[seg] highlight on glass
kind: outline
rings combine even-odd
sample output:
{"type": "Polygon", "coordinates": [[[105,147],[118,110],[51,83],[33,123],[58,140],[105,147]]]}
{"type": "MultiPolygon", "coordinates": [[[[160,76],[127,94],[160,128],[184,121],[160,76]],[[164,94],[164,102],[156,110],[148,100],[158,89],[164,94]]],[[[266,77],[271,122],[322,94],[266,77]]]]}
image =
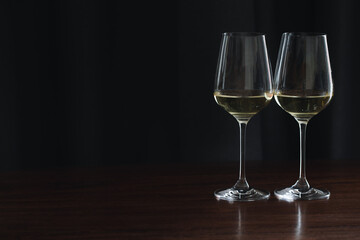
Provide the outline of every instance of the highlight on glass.
{"type": "Polygon", "coordinates": [[[222,33],[222,37],[215,81],[214,96],[216,103],[237,120],[240,130],[240,161],[239,178],[235,185],[229,188],[221,189],[215,191],[215,198],[230,201],[250,201],[261,200],[269,198],[270,193],[262,190],[256,189],[249,185],[246,179],[245,172],[245,148],[246,128],[247,124],[251,118],[269,104],[273,96],[272,79],[272,75],[266,46],[265,35],[260,33],[232,32],[222,33]]]}
{"type": "Polygon", "coordinates": [[[278,189],[274,191],[276,197],[283,200],[291,201],[299,199],[309,200],[329,198],[330,194],[329,190],[312,188],[306,178],[305,161],[306,163],[306,128],[309,120],[323,110],[329,103],[333,96],[333,86],[326,34],[320,33],[289,32],[282,35],[274,78],[275,82],[275,100],[280,107],[295,118],[298,123],[300,132],[300,162],[299,177],[295,184],[289,187],[282,189],[278,189]]]}

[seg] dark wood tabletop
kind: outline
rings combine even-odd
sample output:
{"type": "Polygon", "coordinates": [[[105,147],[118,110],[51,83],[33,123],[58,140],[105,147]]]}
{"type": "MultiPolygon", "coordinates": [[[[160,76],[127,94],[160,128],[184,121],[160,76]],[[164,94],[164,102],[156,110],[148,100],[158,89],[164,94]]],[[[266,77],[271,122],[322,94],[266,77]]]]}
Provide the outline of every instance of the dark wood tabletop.
{"type": "MultiPolygon", "coordinates": [[[[17,171],[0,173],[0,239],[170,239],[223,239],[360,239],[360,163],[331,164],[327,161],[321,161],[318,165],[308,166],[308,179],[313,186],[330,189],[331,195],[329,200],[287,202],[277,200],[272,194],[269,200],[256,202],[229,202],[216,200],[213,195],[214,189],[232,186],[236,182],[238,167],[236,163],[162,164],[149,164],[94,168],[73,168],[32,171],[17,171]]],[[[272,192],[275,188],[288,186],[295,182],[297,174],[296,166],[285,164],[276,166],[248,163],[247,168],[248,183],[258,188],[265,189],[272,192]]]]}

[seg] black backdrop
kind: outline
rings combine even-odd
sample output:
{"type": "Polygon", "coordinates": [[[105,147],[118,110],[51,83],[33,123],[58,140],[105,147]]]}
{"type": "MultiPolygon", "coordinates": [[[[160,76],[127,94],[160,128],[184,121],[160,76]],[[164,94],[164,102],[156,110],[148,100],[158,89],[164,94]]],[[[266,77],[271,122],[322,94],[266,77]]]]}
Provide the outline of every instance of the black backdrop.
{"type": "MultiPolygon", "coordinates": [[[[238,127],[236,121],[217,106],[213,99],[212,92],[221,34],[226,31],[256,31],[265,33],[270,57],[274,68],[282,31],[314,31],[327,33],[335,90],[335,95],[329,107],[311,120],[308,129],[308,142],[307,155],[309,160],[328,159],[333,162],[357,158],[360,131],[357,111],[359,82],[357,75],[360,52],[358,30],[360,19],[358,1],[313,0],[309,1],[249,0],[203,1],[180,0],[157,3],[150,1],[135,1],[126,4],[122,1],[0,1],[0,169],[19,169],[67,166],[95,166],[128,163],[238,161],[238,127]]],[[[247,134],[247,157],[249,161],[298,161],[298,128],[295,120],[279,108],[274,101],[249,122],[247,134]]]]}

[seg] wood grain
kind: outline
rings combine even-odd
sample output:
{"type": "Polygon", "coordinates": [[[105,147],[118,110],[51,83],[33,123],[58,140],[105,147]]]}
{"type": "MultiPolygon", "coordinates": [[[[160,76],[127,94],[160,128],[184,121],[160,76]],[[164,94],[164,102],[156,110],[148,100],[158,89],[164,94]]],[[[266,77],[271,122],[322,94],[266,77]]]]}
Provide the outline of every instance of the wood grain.
{"type": "MultiPolygon", "coordinates": [[[[236,180],[237,164],[171,164],[110,167],[104,168],[70,169],[0,173],[0,239],[171,239],[224,239],[360,239],[360,179],[359,174],[360,164],[351,163],[334,166],[314,166],[308,169],[308,178],[311,184],[317,187],[325,186],[331,193],[331,199],[323,201],[301,201],[289,203],[277,200],[273,196],[267,201],[245,203],[218,201],[213,197],[213,191],[218,188],[231,186],[236,180]]],[[[249,164],[247,173],[249,182],[253,186],[271,191],[278,187],[288,186],[296,180],[297,169],[290,166],[253,166],[249,164]]]]}

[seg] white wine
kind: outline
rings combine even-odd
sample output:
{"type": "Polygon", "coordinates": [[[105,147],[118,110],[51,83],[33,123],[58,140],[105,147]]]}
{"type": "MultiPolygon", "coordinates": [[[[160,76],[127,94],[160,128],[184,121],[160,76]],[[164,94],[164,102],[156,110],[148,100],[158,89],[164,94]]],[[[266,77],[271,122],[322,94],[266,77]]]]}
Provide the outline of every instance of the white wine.
{"type": "Polygon", "coordinates": [[[268,92],[261,95],[247,95],[243,96],[235,95],[235,93],[227,93],[216,91],[214,93],[214,97],[218,105],[222,107],[229,113],[235,117],[238,121],[242,122],[246,122],[263,108],[271,101],[273,94],[268,92]]]}
{"type": "Polygon", "coordinates": [[[325,108],[331,100],[332,96],[331,94],[322,95],[308,96],[298,96],[279,94],[275,94],[275,98],[278,104],[287,112],[300,121],[307,121],[315,115],[317,114],[325,108]]]}

